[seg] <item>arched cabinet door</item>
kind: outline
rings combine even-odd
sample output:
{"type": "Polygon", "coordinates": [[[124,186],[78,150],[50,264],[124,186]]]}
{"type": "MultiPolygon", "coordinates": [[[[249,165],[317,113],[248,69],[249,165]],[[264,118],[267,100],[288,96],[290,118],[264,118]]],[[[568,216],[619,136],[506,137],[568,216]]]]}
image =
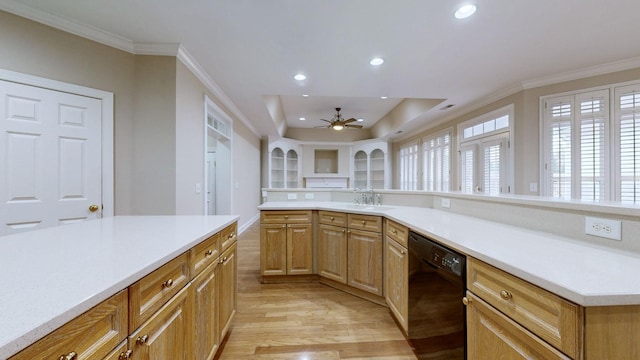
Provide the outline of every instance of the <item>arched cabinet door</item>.
{"type": "Polygon", "coordinates": [[[357,151],[354,156],[354,188],[363,189],[368,188],[368,167],[368,158],[367,154],[363,151],[357,151]]]}
{"type": "Polygon", "coordinates": [[[298,169],[299,165],[298,156],[297,152],[292,149],[287,152],[286,157],[285,169],[286,173],[286,188],[299,188],[298,175],[298,169]]]}
{"type": "Polygon", "coordinates": [[[376,189],[385,189],[385,155],[383,151],[379,149],[374,149],[370,155],[370,186],[376,189]]]}
{"type": "Polygon", "coordinates": [[[271,151],[270,160],[270,169],[271,173],[270,182],[270,188],[285,188],[285,159],[283,150],[277,147],[271,151]]]}

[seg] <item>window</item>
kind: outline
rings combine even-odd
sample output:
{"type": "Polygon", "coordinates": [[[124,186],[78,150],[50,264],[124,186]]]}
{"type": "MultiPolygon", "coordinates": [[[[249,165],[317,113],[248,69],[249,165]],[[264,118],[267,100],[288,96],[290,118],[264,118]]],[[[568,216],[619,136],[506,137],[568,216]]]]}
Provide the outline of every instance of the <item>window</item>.
{"type": "Polygon", "coordinates": [[[626,203],[636,204],[640,203],[640,84],[635,84],[630,86],[620,87],[615,89],[615,113],[614,117],[616,122],[615,151],[617,156],[616,167],[616,172],[617,176],[616,187],[617,200],[626,203]]]}
{"type": "Polygon", "coordinates": [[[513,158],[510,147],[511,126],[513,115],[513,104],[463,123],[459,127],[460,140],[459,153],[459,189],[465,193],[478,193],[488,195],[497,195],[511,192],[511,188],[513,167],[508,160],[513,158]]]}
{"type": "Polygon", "coordinates": [[[544,162],[543,173],[544,195],[565,199],[578,199],[597,202],[614,200],[630,204],[640,203],[640,83],[625,85],[616,84],[602,89],[577,92],[561,96],[551,96],[540,99],[544,107],[543,120],[544,133],[542,149],[544,162]]]}
{"type": "Polygon", "coordinates": [[[609,135],[609,125],[608,106],[609,96],[607,90],[597,90],[573,95],[549,98],[544,103],[545,113],[544,140],[547,151],[544,156],[545,162],[545,175],[544,182],[547,195],[564,199],[577,198],[590,201],[601,201],[608,198],[608,170],[606,162],[608,152],[605,143],[609,135]]]}
{"type": "Polygon", "coordinates": [[[423,138],[422,142],[423,152],[423,190],[432,191],[450,191],[450,173],[451,151],[451,129],[444,132],[430,137],[423,138]]]}
{"type": "Polygon", "coordinates": [[[400,190],[417,190],[418,182],[418,144],[415,142],[403,146],[400,150],[400,190]]]}

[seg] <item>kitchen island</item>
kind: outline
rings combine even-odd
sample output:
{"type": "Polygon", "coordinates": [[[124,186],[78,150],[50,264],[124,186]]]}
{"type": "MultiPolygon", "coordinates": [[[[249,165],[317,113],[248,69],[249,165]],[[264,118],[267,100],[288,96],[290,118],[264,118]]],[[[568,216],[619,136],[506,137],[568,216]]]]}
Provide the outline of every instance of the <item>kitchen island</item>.
{"type": "Polygon", "coordinates": [[[235,224],[238,216],[116,216],[70,225],[66,225],[0,237],[0,268],[5,275],[0,280],[0,309],[0,359],[8,358],[63,325],[131,285],[218,232],[235,224]]]}
{"type": "Polygon", "coordinates": [[[640,332],[640,282],[630,280],[632,276],[640,271],[640,254],[592,244],[570,238],[430,208],[389,205],[380,206],[328,201],[269,201],[258,207],[263,213],[284,214],[295,211],[328,211],[336,213],[374,215],[394,222],[434,240],[467,256],[474,264],[467,272],[467,296],[462,300],[467,307],[469,358],[488,358],[481,351],[492,348],[488,343],[503,349],[513,347],[514,354],[527,354],[532,358],[585,359],[618,358],[638,358],[640,349],[634,339],[640,332]]]}

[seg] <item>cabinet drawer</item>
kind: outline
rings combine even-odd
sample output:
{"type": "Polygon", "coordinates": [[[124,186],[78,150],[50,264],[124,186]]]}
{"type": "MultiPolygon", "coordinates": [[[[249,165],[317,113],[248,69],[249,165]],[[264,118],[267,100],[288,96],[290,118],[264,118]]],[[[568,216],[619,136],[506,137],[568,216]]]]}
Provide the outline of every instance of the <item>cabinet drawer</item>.
{"type": "Polygon", "coordinates": [[[390,238],[405,247],[409,246],[408,245],[408,228],[391,220],[385,219],[385,234],[390,238]]]}
{"type": "Polygon", "coordinates": [[[220,233],[216,233],[216,234],[208,238],[194,247],[190,250],[191,254],[191,277],[194,278],[204,269],[216,260],[220,254],[220,233]]]}
{"type": "Polygon", "coordinates": [[[347,219],[347,215],[341,212],[325,211],[318,211],[319,219],[319,223],[322,224],[337,226],[342,227],[346,227],[347,219]]]}
{"type": "Polygon", "coordinates": [[[297,223],[308,223],[312,222],[312,210],[271,210],[269,211],[261,211],[261,223],[268,224],[281,224],[288,223],[286,224],[297,223]]]}
{"type": "Polygon", "coordinates": [[[75,359],[102,359],[124,339],[128,336],[127,315],[127,291],[124,290],[99,304],[30,346],[9,359],[11,360],[58,359],[62,356],[72,356],[72,352],[76,354],[75,359]]]}
{"type": "Polygon", "coordinates": [[[131,331],[136,329],[173,296],[189,282],[189,274],[188,253],[183,253],[143,278],[129,287],[129,326],[131,331]]]}
{"type": "Polygon", "coordinates": [[[467,258],[467,286],[469,290],[518,323],[566,354],[573,358],[577,356],[582,345],[582,336],[583,312],[582,308],[558,296],[514,276],[473,258],[467,258]]]}
{"type": "Polygon", "coordinates": [[[225,228],[220,233],[220,251],[223,252],[233,243],[237,240],[237,223],[233,223],[225,228]]]}
{"type": "Polygon", "coordinates": [[[382,232],[382,218],[379,216],[368,215],[354,214],[348,214],[348,227],[352,229],[356,229],[377,232],[382,232]]]}

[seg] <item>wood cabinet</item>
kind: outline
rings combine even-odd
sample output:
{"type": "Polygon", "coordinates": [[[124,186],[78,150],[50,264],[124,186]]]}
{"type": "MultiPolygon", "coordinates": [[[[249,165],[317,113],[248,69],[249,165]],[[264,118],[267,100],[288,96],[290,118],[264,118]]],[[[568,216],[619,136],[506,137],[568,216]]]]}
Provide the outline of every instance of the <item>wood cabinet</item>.
{"type": "Polygon", "coordinates": [[[313,236],[312,215],[311,211],[299,210],[295,211],[261,211],[261,276],[288,275],[305,275],[313,273],[313,236]]]}
{"type": "Polygon", "coordinates": [[[219,275],[219,307],[220,311],[219,315],[220,339],[223,339],[231,328],[232,322],[237,310],[237,243],[233,243],[221,256],[219,275]]]}
{"type": "Polygon", "coordinates": [[[384,280],[385,300],[392,314],[405,335],[408,333],[408,290],[409,268],[409,255],[407,250],[408,232],[407,228],[390,220],[385,219],[385,272],[384,280]]]}
{"type": "Polygon", "coordinates": [[[381,231],[382,225],[382,218],[378,216],[351,214],[327,211],[319,211],[318,215],[319,221],[319,243],[318,247],[319,257],[319,274],[323,277],[375,295],[382,296],[383,285],[382,274],[382,260],[383,248],[381,231]]]}
{"type": "Polygon", "coordinates": [[[382,272],[383,268],[382,255],[383,251],[382,230],[382,218],[379,216],[356,214],[348,214],[347,219],[348,230],[347,235],[347,260],[348,266],[347,277],[348,279],[347,284],[353,287],[379,296],[383,296],[383,281],[382,272]]]}
{"type": "Polygon", "coordinates": [[[542,359],[546,360],[561,359],[571,359],[569,357],[548,344],[519,324],[501,313],[472,293],[467,292],[467,360],[502,359],[514,360],[519,359],[542,359]]]}
{"type": "Polygon", "coordinates": [[[383,250],[382,237],[381,233],[375,232],[350,229],[348,233],[348,237],[347,241],[348,245],[348,261],[347,259],[348,267],[348,285],[371,293],[379,296],[383,296],[382,265],[382,254],[383,250]]]}
{"type": "Polygon", "coordinates": [[[135,283],[129,287],[129,328],[132,330],[136,329],[181,289],[187,284],[190,279],[189,272],[188,253],[186,252],[167,263],[135,283]]]}
{"type": "Polygon", "coordinates": [[[69,359],[138,360],[154,359],[212,360],[219,349],[222,340],[229,330],[237,308],[237,224],[233,223],[160,267],[120,292],[91,309],[10,358],[10,360],[35,359],[69,359]]]}
{"type": "Polygon", "coordinates": [[[127,290],[123,290],[89,310],[10,358],[10,360],[54,359],[64,358],[77,359],[103,359],[128,336],[128,315],[127,290]]]}
{"type": "Polygon", "coordinates": [[[176,359],[185,360],[193,358],[192,336],[193,320],[192,303],[193,299],[190,295],[190,284],[182,289],[156,312],[129,337],[129,347],[132,351],[131,359],[136,360],[176,359]]]}
{"type": "Polygon", "coordinates": [[[193,326],[194,330],[193,335],[193,351],[196,359],[209,360],[213,359],[220,345],[219,313],[218,296],[220,284],[218,282],[220,265],[219,260],[211,264],[193,279],[191,283],[191,288],[193,299],[194,317],[193,326]]]}
{"type": "Polygon", "coordinates": [[[318,267],[320,276],[336,281],[343,284],[347,284],[347,236],[345,228],[331,225],[319,224],[318,257],[318,267]]]}
{"type": "Polygon", "coordinates": [[[558,296],[474,258],[467,258],[467,288],[474,294],[546,342],[573,358],[577,357],[582,347],[582,325],[584,321],[582,308],[558,296]]]}

